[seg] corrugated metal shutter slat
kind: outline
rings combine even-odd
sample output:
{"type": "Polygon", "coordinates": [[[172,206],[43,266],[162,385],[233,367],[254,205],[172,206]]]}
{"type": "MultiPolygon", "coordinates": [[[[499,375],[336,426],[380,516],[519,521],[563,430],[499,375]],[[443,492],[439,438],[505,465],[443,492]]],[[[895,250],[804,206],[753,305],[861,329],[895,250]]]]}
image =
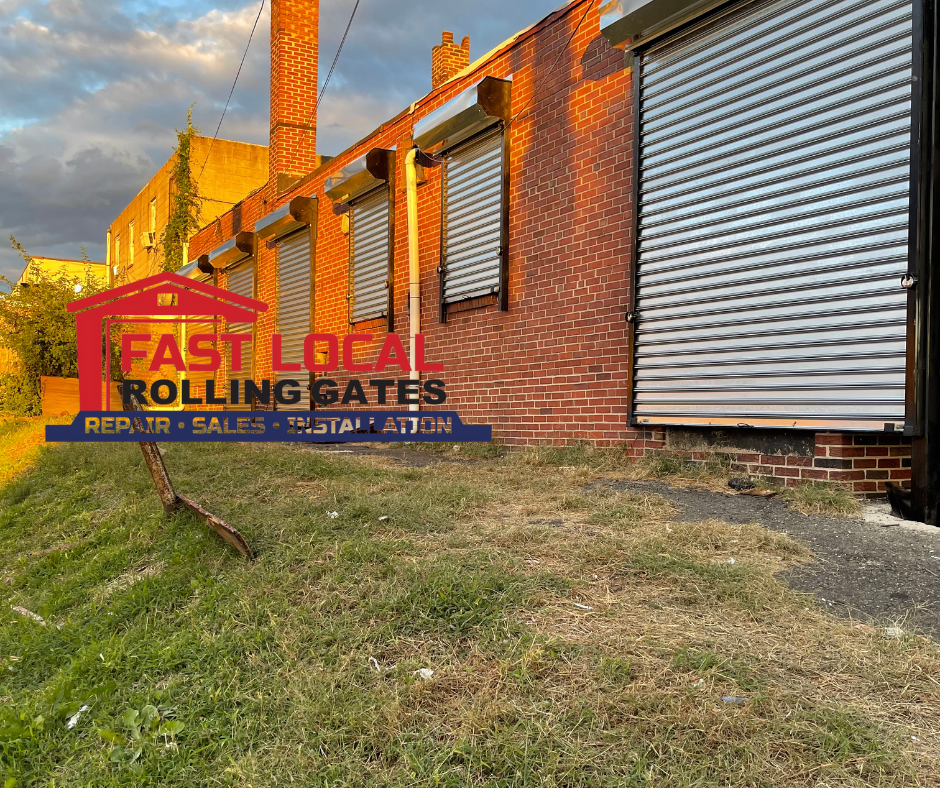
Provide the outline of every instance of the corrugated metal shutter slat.
{"type": "Polygon", "coordinates": [[[443,262],[443,299],[448,303],[497,292],[499,288],[501,235],[502,230],[503,134],[498,130],[453,151],[446,158],[444,171],[443,262]]]}
{"type": "Polygon", "coordinates": [[[641,423],[689,424],[743,424],[876,429],[904,419],[907,299],[898,282],[907,268],[911,129],[912,29],[910,0],[782,0],[743,5],[647,51],[641,59],[640,196],[637,246],[634,414],[641,423]]]}
{"type": "MultiPolygon", "coordinates": [[[[277,283],[278,303],[277,326],[282,338],[282,362],[303,364],[303,343],[311,328],[310,308],[311,300],[311,276],[310,233],[308,228],[279,240],[277,247],[277,283]]],[[[302,368],[300,372],[274,372],[276,380],[295,380],[300,383],[301,397],[299,402],[293,405],[276,405],[279,410],[309,410],[309,399],[307,388],[309,373],[302,368]]]]}
{"type": "Polygon", "coordinates": [[[353,204],[350,211],[350,315],[353,323],[388,315],[389,264],[389,190],[383,186],[353,204]]]}

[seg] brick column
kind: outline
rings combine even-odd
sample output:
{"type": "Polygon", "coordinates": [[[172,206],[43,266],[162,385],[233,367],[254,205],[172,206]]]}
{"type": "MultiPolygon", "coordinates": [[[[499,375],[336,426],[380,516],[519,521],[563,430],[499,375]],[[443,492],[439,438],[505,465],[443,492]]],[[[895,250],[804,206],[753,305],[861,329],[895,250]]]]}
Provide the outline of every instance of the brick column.
{"type": "Polygon", "coordinates": [[[314,115],[317,89],[319,0],[273,0],[271,8],[271,87],[269,169],[269,182],[281,194],[293,180],[316,169],[316,119],[314,115]]]}
{"type": "Polygon", "coordinates": [[[453,33],[445,30],[442,34],[442,45],[432,47],[432,88],[436,88],[443,84],[470,64],[470,40],[468,35],[464,37],[460,45],[454,43],[453,33]]]}

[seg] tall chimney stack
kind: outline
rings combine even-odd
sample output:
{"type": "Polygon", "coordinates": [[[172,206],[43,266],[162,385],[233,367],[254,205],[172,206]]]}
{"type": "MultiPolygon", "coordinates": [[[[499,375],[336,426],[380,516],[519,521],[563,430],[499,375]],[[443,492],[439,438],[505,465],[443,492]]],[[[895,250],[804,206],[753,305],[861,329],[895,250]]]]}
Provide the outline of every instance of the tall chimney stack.
{"type": "Polygon", "coordinates": [[[460,45],[455,45],[453,33],[445,30],[442,34],[442,44],[432,48],[432,88],[436,89],[469,65],[470,61],[470,36],[464,36],[460,45]]]}
{"type": "Polygon", "coordinates": [[[276,183],[278,193],[284,192],[294,181],[316,169],[316,118],[314,114],[317,93],[319,0],[271,0],[271,117],[269,159],[269,183],[276,183]]]}

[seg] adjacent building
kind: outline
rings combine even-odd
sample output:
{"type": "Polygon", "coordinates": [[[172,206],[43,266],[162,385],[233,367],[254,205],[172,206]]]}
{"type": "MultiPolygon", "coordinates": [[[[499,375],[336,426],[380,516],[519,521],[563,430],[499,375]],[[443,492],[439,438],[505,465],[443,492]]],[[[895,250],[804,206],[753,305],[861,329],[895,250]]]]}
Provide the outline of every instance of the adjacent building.
{"type": "MultiPolygon", "coordinates": [[[[169,220],[175,186],[173,175],[176,163],[175,152],[110,225],[107,231],[107,260],[113,285],[134,281],[161,271],[161,245],[163,233],[169,220]]],[[[197,136],[192,139],[190,157],[192,173],[203,199],[200,218],[202,223],[210,223],[228,211],[248,194],[266,183],[268,170],[267,146],[197,136]]]]}
{"type": "Polygon", "coordinates": [[[99,263],[86,260],[74,260],[33,256],[17,280],[17,284],[27,284],[33,281],[39,276],[56,278],[63,277],[70,279],[76,279],[78,284],[89,277],[103,285],[108,283],[108,271],[106,263],[99,263]]]}
{"type": "MultiPolygon", "coordinates": [[[[932,79],[923,77],[932,43],[922,2],[799,0],[638,0],[628,3],[573,0],[472,63],[448,33],[434,50],[432,90],[330,162],[317,161],[315,105],[318,2],[274,0],[272,16],[272,113],[267,183],[197,233],[190,247],[201,276],[267,303],[245,361],[255,379],[273,379],[271,335],[283,335],[283,361],[300,362],[306,333],[355,334],[359,360],[373,363],[387,331],[409,335],[409,239],[418,241],[418,311],[432,361],[443,362],[450,408],[466,419],[491,424],[497,440],[515,444],[586,442],[627,445],[634,455],[669,448],[695,458],[720,448],[741,470],[785,482],[830,479],[869,495],[912,479],[919,511],[935,519],[940,465],[936,355],[937,285],[930,289],[932,179],[932,79]],[[416,223],[408,234],[407,183],[416,156],[416,223]]],[[[345,375],[329,373],[343,391],[345,375]]]]}

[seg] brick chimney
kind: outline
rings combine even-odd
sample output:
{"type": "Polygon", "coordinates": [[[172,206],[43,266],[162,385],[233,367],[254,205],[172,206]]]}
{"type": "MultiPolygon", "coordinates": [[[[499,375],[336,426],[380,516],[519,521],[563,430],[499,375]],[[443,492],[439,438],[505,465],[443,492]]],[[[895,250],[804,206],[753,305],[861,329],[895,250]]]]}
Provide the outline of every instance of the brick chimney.
{"type": "Polygon", "coordinates": [[[443,31],[441,45],[432,47],[432,88],[436,88],[445,83],[460,71],[470,64],[470,40],[468,35],[464,37],[460,45],[454,44],[454,37],[452,32],[443,31]]]}
{"type": "Polygon", "coordinates": [[[271,93],[270,110],[271,116],[269,162],[269,183],[276,183],[278,193],[283,193],[293,181],[316,169],[316,119],[313,114],[316,102],[318,65],[318,28],[320,0],[271,0],[271,93]]]}

